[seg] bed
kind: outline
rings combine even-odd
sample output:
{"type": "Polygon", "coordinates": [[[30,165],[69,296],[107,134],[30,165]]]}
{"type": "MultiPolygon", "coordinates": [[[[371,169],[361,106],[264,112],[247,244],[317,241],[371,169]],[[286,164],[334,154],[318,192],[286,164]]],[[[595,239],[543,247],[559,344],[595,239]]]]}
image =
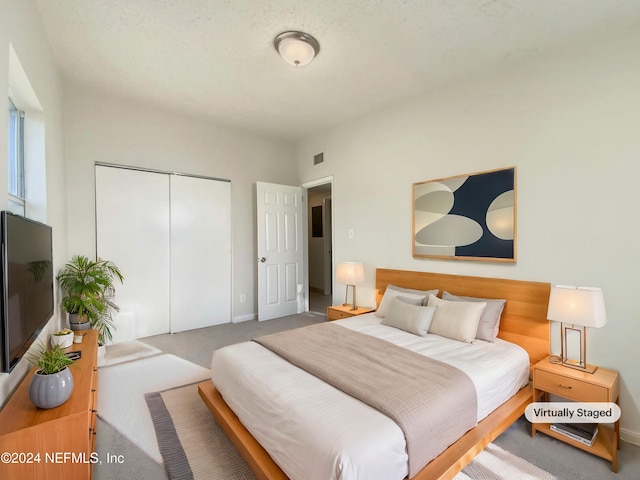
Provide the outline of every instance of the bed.
{"type": "MultiPolygon", "coordinates": [[[[269,454],[267,450],[289,471],[297,471],[288,463],[304,457],[306,463],[314,463],[314,454],[323,457],[322,437],[333,436],[338,446],[347,435],[342,429],[346,429],[363,442],[360,450],[384,448],[389,457],[376,466],[376,453],[370,460],[354,457],[356,461],[378,470],[391,464],[392,472],[380,478],[403,478],[402,467],[407,471],[402,435],[388,418],[386,424],[380,412],[371,413],[361,406],[357,415],[350,409],[359,402],[353,398],[345,407],[335,408],[344,392],[330,393],[328,399],[321,396],[332,388],[318,384],[321,380],[301,372],[311,378],[283,376],[267,380],[263,387],[266,392],[273,386],[266,401],[261,402],[259,393],[253,397],[246,408],[231,394],[238,388],[247,399],[251,395],[233,382],[241,379],[256,363],[260,366],[258,376],[266,376],[270,370],[280,370],[270,362],[287,362],[269,351],[263,352],[260,345],[250,342],[236,348],[227,364],[239,363],[240,372],[218,377],[226,392],[227,402],[210,380],[199,385],[200,394],[218,422],[260,479],[284,479],[288,477],[269,454]],[[260,428],[252,424],[247,412],[253,411],[254,417],[268,417],[274,406],[268,402],[280,401],[275,393],[287,391],[278,382],[295,382],[307,396],[300,404],[321,412],[322,423],[296,419],[297,411],[292,414],[292,421],[281,431],[309,429],[302,437],[305,441],[288,447],[285,439],[276,438],[271,444],[265,440],[264,431],[277,432],[278,426],[267,423],[260,428]],[[346,426],[345,417],[359,418],[361,429],[346,426]],[[243,365],[240,358],[257,350],[260,356],[243,365]],[[239,421],[238,416],[245,421],[254,435],[239,421]],[[260,438],[267,448],[263,448],[256,438],[260,438]]],[[[483,449],[519,417],[531,399],[531,386],[520,387],[527,382],[526,368],[545,357],[548,351],[548,324],[546,315],[549,287],[547,283],[381,269],[376,270],[377,302],[379,306],[388,285],[424,291],[434,289],[462,296],[506,299],[496,344],[515,344],[525,350],[525,378],[514,379],[508,397],[502,392],[485,405],[484,400],[478,402],[478,423],[423,468],[411,475],[412,479],[452,478],[483,449]]],[[[384,337],[392,327],[383,327],[373,313],[345,325],[347,329],[377,331],[384,337]]],[[[401,343],[412,343],[410,334],[404,332],[391,335],[401,343]]],[[[366,468],[341,464],[340,469],[366,472],[366,468]]],[[[337,478],[357,478],[357,472],[352,477],[350,473],[331,475],[337,478]]],[[[285,395],[281,400],[285,406],[292,400],[285,395]]],[[[318,463],[318,471],[329,468],[318,463]]],[[[228,370],[226,363],[221,372],[228,370]]]]}

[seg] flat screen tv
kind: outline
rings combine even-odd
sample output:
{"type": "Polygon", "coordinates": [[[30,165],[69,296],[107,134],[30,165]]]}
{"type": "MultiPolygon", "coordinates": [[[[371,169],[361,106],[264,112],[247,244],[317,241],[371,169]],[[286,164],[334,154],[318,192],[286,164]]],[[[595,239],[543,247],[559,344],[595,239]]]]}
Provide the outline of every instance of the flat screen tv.
{"type": "Polygon", "coordinates": [[[1,234],[1,306],[2,326],[1,330],[2,372],[10,372],[24,355],[54,313],[54,282],[52,256],[52,230],[50,226],[4,211],[0,214],[1,234]]]}

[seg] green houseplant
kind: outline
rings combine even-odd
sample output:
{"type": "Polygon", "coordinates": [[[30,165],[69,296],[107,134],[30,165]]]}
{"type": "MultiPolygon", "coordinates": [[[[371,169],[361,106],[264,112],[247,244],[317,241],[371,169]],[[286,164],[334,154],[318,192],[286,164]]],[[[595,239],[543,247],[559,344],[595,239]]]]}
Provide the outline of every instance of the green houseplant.
{"type": "Polygon", "coordinates": [[[29,395],[32,402],[37,406],[44,409],[54,408],[62,404],[70,397],[74,387],[74,380],[68,367],[74,363],[66,354],[58,344],[51,349],[47,350],[42,345],[37,353],[32,354],[28,357],[29,361],[38,367],[29,384],[29,395]]]}
{"type": "Polygon", "coordinates": [[[70,323],[74,315],[78,317],[77,323],[89,322],[90,326],[98,330],[98,341],[102,346],[108,340],[112,339],[112,331],[115,327],[112,315],[120,309],[112,300],[115,289],[114,285],[117,281],[122,282],[124,278],[117,266],[112,262],[100,259],[93,261],[84,256],[75,255],[59,272],[56,279],[66,294],[62,300],[62,305],[66,312],[70,314],[70,323]]]}

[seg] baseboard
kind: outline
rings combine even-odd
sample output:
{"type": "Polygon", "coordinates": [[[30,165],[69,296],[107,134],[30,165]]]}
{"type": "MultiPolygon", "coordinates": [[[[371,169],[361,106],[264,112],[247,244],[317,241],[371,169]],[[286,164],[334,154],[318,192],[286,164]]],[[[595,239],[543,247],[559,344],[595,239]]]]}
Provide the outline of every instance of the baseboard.
{"type": "Polygon", "coordinates": [[[232,323],[237,323],[254,320],[258,318],[256,314],[250,314],[246,315],[236,316],[232,318],[232,323]]]}
{"type": "Polygon", "coordinates": [[[640,434],[639,432],[635,432],[627,429],[621,428],[620,431],[620,436],[621,440],[622,440],[635,445],[640,446],[640,434]]]}

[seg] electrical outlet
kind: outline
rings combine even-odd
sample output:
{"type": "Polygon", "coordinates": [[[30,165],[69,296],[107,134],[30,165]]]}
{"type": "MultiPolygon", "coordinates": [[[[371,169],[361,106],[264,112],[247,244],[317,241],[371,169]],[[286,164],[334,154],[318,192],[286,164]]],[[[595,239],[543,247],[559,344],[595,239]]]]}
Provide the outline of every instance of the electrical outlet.
{"type": "Polygon", "coordinates": [[[241,294],[240,293],[239,298],[240,303],[246,303],[246,294],[241,294]]]}

